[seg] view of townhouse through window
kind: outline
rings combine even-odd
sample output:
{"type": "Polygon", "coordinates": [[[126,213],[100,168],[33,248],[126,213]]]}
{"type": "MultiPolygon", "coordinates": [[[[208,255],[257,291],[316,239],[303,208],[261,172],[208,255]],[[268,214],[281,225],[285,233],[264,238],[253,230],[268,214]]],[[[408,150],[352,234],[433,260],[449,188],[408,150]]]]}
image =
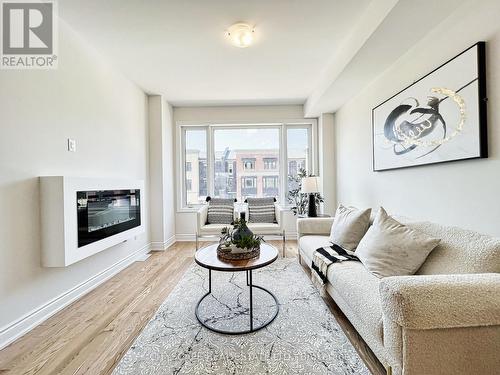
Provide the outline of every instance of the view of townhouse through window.
{"type": "Polygon", "coordinates": [[[242,160],[243,165],[243,169],[246,170],[254,170],[255,168],[255,163],[256,159],[254,158],[246,158],[242,160]]]}
{"type": "Polygon", "coordinates": [[[280,147],[280,128],[225,128],[214,130],[213,134],[214,149],[216,165],[214,183],[214,196],[225,198],[236,198],[240,203],[249,197],[275,197],[279,199],[279,189],[268,190],[264,186],[264,178],[268,176],[278,176],[278,170],[270,170],[266,168],[266,160],[273,159],[278,166],[280,147]],[[231,173],[218,169],[217,165],[219,161],[223,161],[227,165],[233,165],[234,167],[231,173]]]}
{"type": "Polygon", "coordinates": [[[309,174],[309,162],[310,154],[309,150],[310,138],[309,140],[310,134],[308,128],[291,127],[287,129],[287,168],[288,172],[287,185],[287,191],[288,191],[298,188],[298,183],[292,178],[296,177],[301,169],[305,169],[309,174]]]}
{"type": "Polygon", "coordinates": [[[184,133],[184,174],[184,190],[185,204],[189,206],[203,203],[208,195],[215,197],[236,199],[239,203],[250,197],[274,197],[279,201],[287,198],[286,194],[293,184],[289,182],[288,176],[296,176],[301,168],[308,170],[310,155],[310,127],[306,126],[281,127],[277,126],[259,127],[236,127],[225,126],[212,129],[208,127],[186,127],[184,133]],[[280,153],[283,146],[280,130],[286,131],[286,159],[284,168],[280,166],[280,153]],[[207,141],[211,139],[211,149],[212,161],[207,159],[207,141]],[[286,189],[282,192],[282,181],[287,181],[286,189]],[[213,180],[208,183],[210,169],[213,180]],[[207,136],[211,130],[211,137],[207,136]]]}
{"type": "Polygon", "coordinates": [[[207,178],[207,145],[206,130],[204,129],[193,128],[186,130],[184,139],[185,145],[184,155],[185,159],[185,181],[184,190],[185,203],[188,205],[198,204],[204,201],[208,195],[207,178]]]}

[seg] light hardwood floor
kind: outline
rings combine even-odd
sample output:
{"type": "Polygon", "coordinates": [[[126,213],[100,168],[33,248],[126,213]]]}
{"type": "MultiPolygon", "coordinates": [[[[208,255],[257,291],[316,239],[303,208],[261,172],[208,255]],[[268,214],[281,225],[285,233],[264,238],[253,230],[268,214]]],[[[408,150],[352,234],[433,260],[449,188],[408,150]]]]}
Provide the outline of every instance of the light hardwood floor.
{"type": "MultiPolygon", "coordinates": [[[[155,252],[145,262],[136,262],[80,299],[59,312],[21,338],[0,351],[0,374],[51,374],[86,374],[99,375],[110,374],[116,365],[160,305],[166,298],[187,269],[192,264],[195,246],[193,242],[178,242],[164,252],[155,252]]],[[[385,374],[383,368],[331,299],[326,302],[360,355],[374,374],[385,374]]],[[[287,257],[295,257],[297,250],[296,241],[288,241],[287,246],[287,257]]],[[[280,249],[281,243],[278,241],[273,244],[280,249]]]]}

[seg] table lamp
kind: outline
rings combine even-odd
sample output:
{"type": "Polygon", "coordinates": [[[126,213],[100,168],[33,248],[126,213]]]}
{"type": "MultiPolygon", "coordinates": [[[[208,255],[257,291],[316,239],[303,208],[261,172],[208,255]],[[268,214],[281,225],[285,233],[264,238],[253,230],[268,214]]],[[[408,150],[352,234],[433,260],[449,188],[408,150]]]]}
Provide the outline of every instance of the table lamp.
{"type": "Polygon", "coordinates": [[[317,217],[316,205],[315,198],[315,193],[320,193],[319,186],[319,178],[312,176],[308,177],[302,178],[301,183],[301,193],[309,194],[308,209],[308,217],[317,217]]]}

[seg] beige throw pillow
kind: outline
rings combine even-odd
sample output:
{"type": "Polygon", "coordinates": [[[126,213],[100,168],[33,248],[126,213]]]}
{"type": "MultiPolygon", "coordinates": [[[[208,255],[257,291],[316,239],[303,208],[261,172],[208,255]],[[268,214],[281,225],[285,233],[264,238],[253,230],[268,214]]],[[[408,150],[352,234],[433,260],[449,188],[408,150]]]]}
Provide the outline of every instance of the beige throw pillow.
{"type": "Polygon", "coordinates": [[[341,247],[346,250],[354,251],[370,226],[370,219],[371,209],[359,210],[353,207],[346,207],[340,204],[336,212],[332,226],[329,241],[341,247]]]}
{"type": "Polygon", "coordinates": [[[356,251],[356,255],[369,271],[378,277],[384,277],[402,275],[413,275],[420,267],[424,262],[432,250],[439,244],[440,240],[430,237],[422,232],[410,228],[400,223],[388,215],[385,210],[381,207],[376,216],[373,224],[360,242],[356,251]]]}

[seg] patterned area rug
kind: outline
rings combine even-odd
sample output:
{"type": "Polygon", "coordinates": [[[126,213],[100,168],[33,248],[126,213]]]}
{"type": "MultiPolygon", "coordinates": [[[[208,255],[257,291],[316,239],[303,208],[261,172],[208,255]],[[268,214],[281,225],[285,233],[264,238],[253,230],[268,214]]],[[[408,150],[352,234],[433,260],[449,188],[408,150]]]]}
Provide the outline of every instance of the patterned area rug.
{"type": "MultiPolygon", "coordinates": [[[[116,367],[113,374],[364,374],[370,374],[335,320],[313,285],[295,259],[280,259],[271,265],[253,272],[253,282],[268,289],[276,295],[280,304],[279,314],[271,324],[259,331],[249,334],[232,336],[214,333],[201,326],[195,316],[194,309],[198,300],[208,290],[208,271],[196,265],[189,269],[116,367]]],[[[249,325],[248,304],[249,300],[245,272],[230,273],[222,272],[212,272],[212,287],[213,297],[207,297],[200,307],[200,312],[206,321],[221,328],[241,329],[249,325]]],[[[274,301],[265,293],[254,289],[254,308],[255,324],[261,322],[272,314],[274,301]]]]}

